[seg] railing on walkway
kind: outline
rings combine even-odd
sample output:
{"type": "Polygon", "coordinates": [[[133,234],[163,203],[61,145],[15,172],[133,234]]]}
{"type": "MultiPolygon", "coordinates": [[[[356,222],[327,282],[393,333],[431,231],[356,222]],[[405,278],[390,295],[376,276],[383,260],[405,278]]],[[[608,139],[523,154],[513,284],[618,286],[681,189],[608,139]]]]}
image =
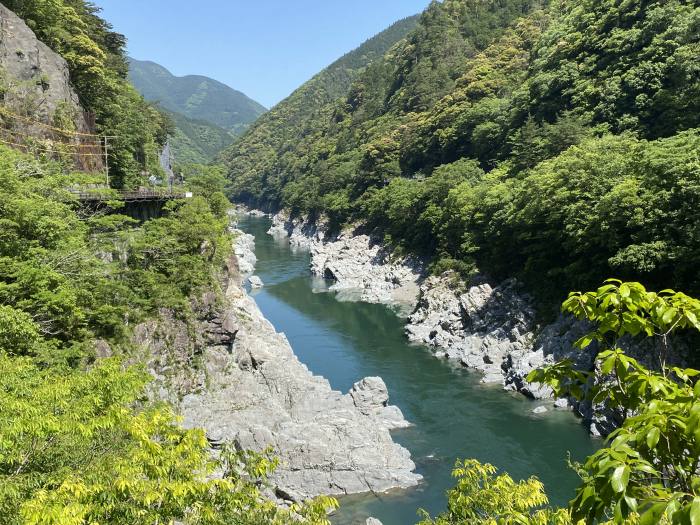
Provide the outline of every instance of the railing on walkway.
{"type": "Polygon", "coordinates": [[[89,192],[71,189],[70,192],[76,196],[80,202],[96,202],[113,201],[115,200],[125,202],[156,201],[182,199],[192,198],[192,192],[163,191],[155,190],[110,190],[106,192],[89,192]]]}

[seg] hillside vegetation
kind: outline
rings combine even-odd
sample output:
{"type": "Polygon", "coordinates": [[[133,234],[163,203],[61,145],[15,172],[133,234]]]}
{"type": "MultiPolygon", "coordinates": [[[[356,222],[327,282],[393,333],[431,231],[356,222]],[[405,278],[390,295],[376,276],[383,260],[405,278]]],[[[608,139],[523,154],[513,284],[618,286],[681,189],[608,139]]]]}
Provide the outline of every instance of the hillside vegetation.
{"type": "Polygon", "coordinates": [[[418,17],[414,16],[398,21],[386,30],[370,39],[358,48],[342,57],[326,68],[265,114],[247,131],[243,138],[220,155],[220,160],[229,164],[238,189],[236,194],[262,198],[263,193],[268,192],[267,174],[286,168],[288,163],[292,163],[297,151],[304,147],[300,141],[311,133],[315,138],[320,131],[319,124],[326,122],[331,118],[332,102],[346,93],[352,83],[361,73],[368,64],[381,57],[416,26],[418,17]]]}
{"type": "Polygon", "coordinates": [[[235,134],[242,132],[266,110],[263,106],[245,95],[218,81],[201,75],[176,76],[162,66],[150,61],[142,61],[128,58],[129,79],[140,93],[149,101],[156,102],[165,109],[185,116],[191,119],[206,121],[235,134]]]}
{"type": "MultiPolygon", "coordinates": [[[[696,225],[700,223],[700,173],[698,166],[700,111],[700,4],[691,0],[620,2],[609,0],[558,1],[514,0],[448,0],[432,3],[409,36],[362,72],[340,99],[323,106],[308,103],[303,125],[291,114],[265,125],[287,108],[283,104],[226,151],[234,198],[257,206],[284,207],[295,213],[327,215],[336,225],[362,220],[384,234],[386,241],[404,249],[435,256],[435,271],[455,268],[468,276],[477,268],[497,278],[517,276],[551,306],[559,302],[567,290],[594,286],[609,275],[642,280],[660,288],[672,286],[699,293],[700,239],[696,225]]],[[[298,100],[305,91],[298,91],[289,100],[298,100]]]]}
{"type": "Polygon", "coordinates": [[[236,137],[230,131],[204,120],[192,119],[178,113],[166,112],[174,124],[169,136],[169,141],[174,155],[175,161],[178,166],[195,163],[200,164],[207,164],[214,160],[218,154],[232,143],[236,137]]]}

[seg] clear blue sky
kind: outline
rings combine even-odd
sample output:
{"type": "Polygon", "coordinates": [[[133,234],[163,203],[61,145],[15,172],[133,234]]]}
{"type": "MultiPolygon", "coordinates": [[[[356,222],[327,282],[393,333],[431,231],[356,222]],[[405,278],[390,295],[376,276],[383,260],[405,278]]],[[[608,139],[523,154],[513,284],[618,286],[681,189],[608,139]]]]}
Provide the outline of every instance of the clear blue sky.
{"type": "Polygon", "coordinates": [[[250,0],[94,0],[95,4],[103,8],[103,15],[117,31],[127,36],[129,54],[137,59],[156,61],[177,75],[200,74],[217,79],[243,92],[268,107],[284,98],[305,81],[336,59],[401,18],[420,12],[429,4],[429,0],[250,0]]]}

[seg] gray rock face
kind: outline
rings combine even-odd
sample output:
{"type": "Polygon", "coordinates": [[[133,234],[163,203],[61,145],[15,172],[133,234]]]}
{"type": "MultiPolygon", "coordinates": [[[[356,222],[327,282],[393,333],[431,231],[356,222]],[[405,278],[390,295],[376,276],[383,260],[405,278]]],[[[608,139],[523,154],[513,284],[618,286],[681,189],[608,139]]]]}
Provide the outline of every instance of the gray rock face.
{"type": "MultiPolygon", "coordinates": [[[[12,108],[21,106],[24,110],[23,114],[30,114],[34,120],[50,122],[57,108],[63,106],[74,114],[78,130],[87,130],[87,124],[84,120],[78,97],[70,84],[68,67],[65,60],[36,38],[32,30],[14,13],[0,3],[0,64],[7,90],[4,96],[4,104],[12,108]]],[[[24,130],[38,134],[42,132],[42,128],[24,130]]]]}
{"type": "MultiPolygon", "coordinates": [[[[226,309],[221,313],[230,321],[216,319],[209,333],[216,334],[216,327],[229,330],[220,341],[205,338],[196,350],[199,367],[183,366],[184,356],[191,355],[187,327],[167,326],[167,340],[163,340],[163,331],[154,326],[143,327],[139,342],[154,356],[151,367],[161,386],[160,397],[175,401],[187,427],[204,428],[210,441],[215,445],[230,441],[240,448],[261,451],[271,446],[280,460],[280,466],[271,478],[278,494],[289,500],[300,500],[311,496],[355,493],[413,486],[420,481],[408,451],[392,440],[390,429],[408,425],[398,408],[389,406],[386,387],[380,378],[368,378],[359,382],[348,395],[334,391],[324,378],[313,375],[295,356],[285,336],[275,331],[240,285],[240,277],[230,278],[226,287],[226,309]],[[177,385],[177,396],[171,393],[173,382],[177,385]]],[[[245,263],[250,243],[246,236],[238,235],[237,242],[238,264],[245,263]]]]}
{"type": "Polygon", "coordinates": [[[360,301],[393,305],[406,315],[414,308],[419,292],[419,282],[424,272],[423,261],[415,258],[392,259],[389,251],[384,248],[381,243],[367,235],[351,230],[346,230],[335,236],[329,236],[324,223],[307,222],[302,219],[289,219],[283,214],[278,214],[273,217],[273,224],[268,233],[274,236],[287,236],[292,246],[308,248],[311,253],[311,269],[314,274],[332,281],[328,290],[338,292],[338,300],[360,301]]]}
{"type": "Polygon", "coordinates": [[[234,253],[237,259],[239,271],[242,276],[246,276],[251,274],[254,272],[257,259],[254,252],[255,246],[255,240],[254,236],[232,227],[231,232],[235,237],[234,253]]]}
{"type": "Polygon", "coordinates": [[[248,281],[250,285],[253,289],[259,289],[264,287],[264,284],[261,278],[257,276],[249,276],[248,281]]]}
{"type": "Polygon", "coordinates": [[[563,316],[551,324],[539,328],[535,322],[535,312],[528,297],[519,291],[515,280],[508,280],[495,287],[485,281],[467,288],[454,273],[449,272],[439,277],[431,277],[423,283],[417,309],[410,317],[406,329],[409,340],[434,347],[436,356],[457,360],[464,366],[481,371],[484,375],[482,382],[502,384],[506,390],[514,390],[534,399],[545,399],[553,397],[549,387],[526,382],[526,377],[532,370],[566,359],[572,360],[579,369],[590,370],[593,363],[593,352],[580,352],[572,344],[590,329],[588,325],[563,316]]]}
{"type": "Polygon", "coordinates": [[[389,397],[387,388],[383,380],[379,377],[367,377],[360,381],[355,383],[349,393],[352,399],[354,404],[361,413],[367,416],[375,418],[381,421],[383,425],[390,429],[403,428],[410,426],[410,423],[405,420],[402,413],[398,407],[389,405],[388,404],[389,397]]]}

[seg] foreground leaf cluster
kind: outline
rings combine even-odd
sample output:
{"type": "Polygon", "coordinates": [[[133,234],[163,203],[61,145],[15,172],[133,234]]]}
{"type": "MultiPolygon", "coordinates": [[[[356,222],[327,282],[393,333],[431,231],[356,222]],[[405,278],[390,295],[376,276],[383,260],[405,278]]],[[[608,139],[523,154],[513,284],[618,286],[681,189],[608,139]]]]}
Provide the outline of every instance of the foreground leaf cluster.
{"type": "Polygon", "coordinates": [[[600,523],[640,525],[665,524],[693,525],[700,522],[700,370],[667,366],[670,336],[680,330],[700,331],[700,301],[672,290],[649,292],[640,283],[612,280],[593,292],[571,294],[563,306],[564,311],[594,324],[595,329],[576,343],[582,349],[596,344],[596,367],[590,371],[577,370],[571,362],[563,362],[532,372],[527,381],[548,384],[558,396],[566,396],[621,412],[623,423],[607,437],[605,446],[574,467],[582,480],[575,497],[564,509],[546,508],[547,500],[543,486],[536,478],[515,483],[507,474],[496,475],[496,468],[473,461],[459,462],[453,472],[459,483],[448,494],[448,510],[433,521],[426,517],[422,525],[476,524],[571,524],[600,523]],[[620,342],[638,335],[655,341],[655,365],[652,370],[626,354],[620,342]]]}

